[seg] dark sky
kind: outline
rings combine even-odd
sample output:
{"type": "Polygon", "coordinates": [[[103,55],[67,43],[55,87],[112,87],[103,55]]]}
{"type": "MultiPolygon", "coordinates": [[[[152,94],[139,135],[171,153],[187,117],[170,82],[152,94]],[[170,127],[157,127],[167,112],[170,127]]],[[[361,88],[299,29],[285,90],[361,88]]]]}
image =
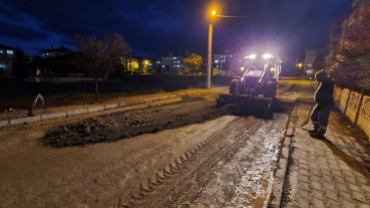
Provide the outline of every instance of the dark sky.
{"type": "MultiPolygon", "coordinates": [[[[190,51],[205,55],[207,51],[208,25],[204,14],[210,1],[205,0],[75,0],[0,0],[0,44],[16,47],[18,45],[29,55],[38,55],[41,50],[62,45],[73,49],[73,35],[77,33],[84,35],[99,36],[108,32],[118,32],[128,42],[134,53],[157,57],[173,52],[190,51]]],[[[241,50],[256,48],[262,48],[283,53],[302,53],[305,48],[323,45],[327,41],[331,23],[335,21],[342,21],[351,14],[351,0],[225,0],[220,2],[223,6],[222,13],[226,15],[247,16],[242,18],[220,18],[214,25],[214,53],[220,53],[226,49],[241,50]]]]}

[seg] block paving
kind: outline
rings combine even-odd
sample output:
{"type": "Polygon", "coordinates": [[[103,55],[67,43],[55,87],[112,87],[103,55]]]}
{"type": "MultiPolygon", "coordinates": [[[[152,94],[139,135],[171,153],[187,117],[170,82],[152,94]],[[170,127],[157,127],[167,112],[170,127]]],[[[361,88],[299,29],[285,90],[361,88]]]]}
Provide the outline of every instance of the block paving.
{"type": "MultiPolygon", "coordinates": [[[[283,198],[288,199],[283,202],[281,207],[322,208],[322,207],[345,208],[370,208],[370,182],[369,161],[370,143],[366,135],[357,128],[350,126],[349,122],[338,112],[333,111],[331,115],[328,131],[326,135],[327,140],[322,140],[311,138],[307,132],[295,126],[296,127],[294,135],[291,139],[291,143],[288,170],[284,184],[283,198]]],[[[308,113],[305,116],[299,115],[304,118],[308,113]]]]}

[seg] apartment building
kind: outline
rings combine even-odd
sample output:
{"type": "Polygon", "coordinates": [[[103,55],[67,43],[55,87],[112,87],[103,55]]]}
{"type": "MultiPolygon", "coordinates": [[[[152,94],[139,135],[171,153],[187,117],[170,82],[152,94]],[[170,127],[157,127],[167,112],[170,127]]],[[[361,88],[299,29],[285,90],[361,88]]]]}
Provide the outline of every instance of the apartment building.
{"type": "Polygon", "coordinates": [[[352,5],[353,11],[350,17],[342,22],[334,23],[332,24],[329,35],[329,41],[327,44],[327,48],[328,54],[327,58],[326,69],[331,69],[336,67],[336,61],[334,60],[339,60],[343,58],[342,53],[344,47],[346,43],[345,40],[345,36],[348,31],[361,20],[364,10],[364,6],[370,4],[370,0],[353,0],[352,5]]]}
{"type": "Polygon", "coordinates": [[[8,46],[2,45],[0,43],[0,70],[2,70],[4,72],[12,72],[12,65],[13,59],[15,55],[16,51],[16,48],[13,48],[8,46]]]}
{"type": "Polygon", "coordinates": [[[190,69],[185,65],[184,61],[184,57],[185,58],[191,54],[192,53],[187,52],[178,54],[171,53],[167,56],[162,56],[161,59],[162,69],[162,73],[171,73],[178,74],[185,73],[190,69]]]}
{"type": "Polygon", "coordinates": [[[226,54],[213,54],[213,60],[211,61],[215,62],[213,64],[214,68],[216,68],[220,74],[225,74],[231,67],[231,63],[233,55],[229,53],[224,53],[226,54]]]}
{"type": "Polygon", "coordinates": [[[126,67],[128,72],[133,74],[136,73],[140,74],[153,73],[159,73],[157,72],[161,70],[161,60],[152,58],[136,57],[129,57],[126,62],[126,63],[123,62],[123,58],[121,58],[122,61],[120,62],[124,65],[127,64],[126,67]]]}
{"type": "Polygon", "coordinates": [[[306,76],[310,76],[316,73],[314,69],[313,68],[313,63],[315,59],[318,55],[325,55],[326,51],[326,48],[324,47],[320,47],[316,48],[310,48],[305,50],[306,58],[305,56],[304,68],[304,72],[308,75],[306,76]]]}

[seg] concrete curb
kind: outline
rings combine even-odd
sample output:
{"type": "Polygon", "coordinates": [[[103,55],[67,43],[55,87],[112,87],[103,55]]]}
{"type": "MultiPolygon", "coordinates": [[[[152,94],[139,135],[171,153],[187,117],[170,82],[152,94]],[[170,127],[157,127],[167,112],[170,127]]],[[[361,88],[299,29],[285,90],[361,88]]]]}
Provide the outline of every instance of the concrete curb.
{"type": "Polygon", "coordinates": [[[269,207],[272,208],[278,208],[280,207],[283,191],[283,187],[284,185],[287,168],[291,145],[291,138],[287,137],[285,137],[284,143],[279,160],[278,169],[276,170],[274,182],[272,188],[272,194],[271,192],[269,207]]]}
{"type": "Polygon", "coordinates": [[[0,127],[5,127],[9,125],[10,125],[10,124],[9,120],[3,120],[5,121],[0,121],[0,127]]]}
{"type": "Polygon", "coordinates": [[[94,112],[104,111],[105,109],[105,107],[103,106],[99,106],[95,107],[89,108],[88,107],[87,112],[91,113],[94,112]]]}
{"type": "Polygon", "coordinates": [[[113,104],[109,105],[106,105],[105,108],[107,110],[113,109],[118,107],[120,105],[118,104],[113,104]]]}
{"type": "Polygon", "coordinates": [[[89,112],[88,111],[87,109],[80,109],[78,110],[68,111],[66,112],[68,117],[81,114],[85,114],[89,112]]]}
{"type": "Polygon", "coordinates": [[[44,114],[41,115],[41,119],[43,120],[54,119],[60,118],[67,117],[67,113],[65,112],[60,112],[60,113],[44,114]]]}
{"type": "MultiPolygon", "coordinates": [[[[290,153],[291,145],[292,141],[291,137],[293,137],[295,128],[289,127],[288,127],[284,140],[284,142],[280,153],[279,162],[275,175],[274,182],[272,186],[272,191],[271,193],[268,207],[271,208],[280,208],[283,191],[284,184],[287,171],[288,162],[290,153]]],[[[289,125],[290,127],[290,122],[289,125]]]]}
{"type": "Polygon", "coordinates": [[[11,119],[10,121],[10,125],[22,124],[25,123],[36,122],[41,120],[41,116],[39,115],[31,117],[17,118],[19,119],[11,119]]]}
{"type": "Polygon", "coordinates": [[[73,110],[65,112],[60,112],[47,114],[43,114],[32,117],[15,118],[13,119],[0,121],[0,127],[4,127],[27,123],[42,121],[53,119],[68,117],[95,112],[104,111],[113,109],[123,107],[131,106],[141,104],[153,102],[157,101],[170,99],[183,96],[184,95],[188,95],[204,93],[220,90],[217,88],[215,89],[210,89],[191,93],[187,92],[183,94],[176,94],[159,97],[146,99],[133,102],[126,103],[108,104],[110,105],[92,107],[88,108],[73,110]]]}

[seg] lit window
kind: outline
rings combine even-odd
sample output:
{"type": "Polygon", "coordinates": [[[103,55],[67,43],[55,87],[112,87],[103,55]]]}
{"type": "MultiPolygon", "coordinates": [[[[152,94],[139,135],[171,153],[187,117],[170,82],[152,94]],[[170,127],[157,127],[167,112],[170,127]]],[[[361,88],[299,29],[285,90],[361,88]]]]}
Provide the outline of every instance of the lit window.
{"type": "Polygon", "coordinates": [[[215,60],[216,65],[218,62],[219,64],[219,60],[215,60]]]}
{"type": "Polygon", "coordinates": [[[312,73],[312,70],[306,70],[307,75],[308,74],[312,73]]]}
{"type": "Polygon", "coordinates": [[[307,64],[307,67],[312,67],[312,64],[307,64]]]}
{"type": "Polygon", "coordinates": [[[3,50],[0,50],[0,54],[3,54],[3,50]]]}
{"type": "Polygon", "coordinates": [[[178,57],[173,57],[174,60],[178,59],[176,58],[178,57]]]}
{"type": "Polygon", "coordinates": [[[149,63],[149,66],[152,66],[152,63],[149,63]]]}
{"type": "Polygon", "coordinates": [[[180,66],[183,67],[183,65],[180,66]]]}
{"type": "Polygon", "coordinates": [[[168,58],[165,59],[168,60],[168,58]]]}
{"type": "Polygon", "coordinates": [[[0,64],[0,68],[5,68],[5,64],[0,64]]]}
{"type": "Polygon", "coordinates": [[[230,55],[230,58],[232,58],[232,55],[230,55]]]}
{"type": "Polygon", "coordinates": [[[241,59],[239,59],[239,62],[241,62],[241,59]]]}
{"type": "Polygon", "coordinates": [[[162,68],[165,68],[165,65],[162,65],[162,68]]]}
{"type": "Polygon", "coordinates": [[[180,63],[180,61],[177,61],[177,63],[180,63]]]}
{"type": "Polygon", "coordinates": [[[13,51],[11,50],[7,50],[7,54],[13,54],[13,51]]]}
{"type": "Polygon", "coordinates": [[[177,67],[180,67],[180,65],[177,65],[177,67]]]}
{"type": "Polygon", "coordinates": [[[155,62],[158,64],[159,64],[162,62],[160,61],[155,62]]]}
{"type": "Polygon", "coordinates": [[[216,65],[216,68],[219,68],[219,65],[216,65]]]}
{"type": "Polygon", "coordinates": [[[46,53],[47,56],[49,56],[49,53],[46,53]]]}

